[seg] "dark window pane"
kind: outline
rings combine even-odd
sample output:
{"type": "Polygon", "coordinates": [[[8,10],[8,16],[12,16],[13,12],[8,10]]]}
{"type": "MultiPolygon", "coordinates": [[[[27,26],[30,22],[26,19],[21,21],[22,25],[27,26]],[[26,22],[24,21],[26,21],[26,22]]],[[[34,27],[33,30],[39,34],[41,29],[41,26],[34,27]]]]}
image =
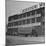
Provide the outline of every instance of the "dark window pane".
{"type": "Polygon", "coordinates": [[[27,19],[27,24],[30,24],[30,19],[27,19]]]}
{"type": "Polygon", "coordinates": [[[21,14],[21,15],[23,19],[23,14],[21,14]]]}
{"type": "Polygon", "coordinates": [[[27,12],[27,17],[30,16],[30,12],[27,12]]]}
{"type": "Polygon", "coordinates": [[[10,21],[10,17],[8,17],[8,21],[10,21]]]}
{"type": "Polygon", "coordinates": [[[14,26],[13,25],[12,23],[8,23],[9,28],[10,26],[14,26]]]}
{"type": "Polygon", "coordinates": [[[45,8],[42,8],[41,12],[43,13],[41,13],[43,18],[45,15],[45,8]]]}
{"type": "Polygon", "coordinates": [[[21,25],[23,25],[23,19],[21,22],[21,25]]]}
{"type": "Polygon", "coordinates": [[[22,18],[22,15],[20,15],[20,18],[22,18]]]}
{"type": "Polygon", "coordinates": [[[30,23],[32,23],[32,17],[30,20],[30,23]]]}
{"type": "Polygon", "coordinates": [[[12,16],[10,16],[8,20],[9,21],[11,21],[15,18],[12,16]]]}
{"type": "Polygon", "coordinates": [[[18,18],[19,20],[19,16],[18,14],[18,18]]]}
{"type": "Polygon", "coordinates": [[[25,21],[25,24],[27,24],[27,18],[25,21]]]}
{"type": "Polygon", "coordinates": [[[16,25],[18,25],[18,22],[16,22],[16,25]]]}
{"type": "Polygon", "coordinates": [[[25,14],[24,12],[23,17],[26,17],[26,13],[25,14]]]}
{"type": "Polygon", "coordinates": [[[13,25],[16,26],[18,25],[18,22],[13,22],[13,25]]]}
{"type": "Polygon", "coordinates": [[[37,10],[35,10],[35,14],[37,14],[37,10]]]}
{"type": "Polygon", "coordinates": [[[45,25],[45,22],[43,22],[43,25],[45,25]]]}
{"type": "Polygon", "coordinates": [[[20,15],[18,15],[18,18],[20,18],[20,15]]]}
{"type": "Polygon", "coordinates": [[[21,25],[21,21],[18,21],[18,25],[21,25]]]}
{"type": "Polygon", "coordinates": [[[13,23],[11,23],[11,26],[13,26],[13,23]]]}
{"type": "Polygon", "coordinates": [[[37,12],[38,15],[40,13],[40,9],[38,9],[37,12]]]}
{"type": "Polygon", "coordinates": [[[27,19],[25,20],[23,20],[23,24],[27,24],[27,19]]]}
{"type": "Polygon", "coordinates": [[[42,25],[45,25],[45,22],[42,22],[42,25]]]}
{"type": "Polygon", "coordinates": [[[30,16],[34,15],[33,14],[33,11],[30,11],[30,16]]]}
{"type": "Polygon", "coordinates": [[[16,26],[16,22],[14,22],[13,25],[16,26]]]}
{"type": "Polygon", "coordinates": [[[35,23],[35,18],[32,18],[32,23],[35,23]]]}
{"type": "Polygon", "coordinates": [[[8,23],[8,27],[9,26],[12,24],[8,23]]]}
{"type": "Polygon", "coordinates": [[[23,24],[25,24],[25,20],[23,20],[23,24]]]}
{"type": "Polygon", "coordinates": [[[11,19],[11,21],[14,20],[14,16],[12,16],[11,19]]]}
{"type": "Polygon", "coordinates": [[[41,17],[37,17],[37,22],[40,22],[41,21],[41,17]]]}
{"type": "Polygon", "coordinates": [[[33,9],[32,14],[33,15],[35,15],[35,11],[33,9]]]}
{"type": "Polygon", "coordinates": [[[18,19],[18,15],[15,15],[14,17],[14,21],[16,19],[18,19]]]}

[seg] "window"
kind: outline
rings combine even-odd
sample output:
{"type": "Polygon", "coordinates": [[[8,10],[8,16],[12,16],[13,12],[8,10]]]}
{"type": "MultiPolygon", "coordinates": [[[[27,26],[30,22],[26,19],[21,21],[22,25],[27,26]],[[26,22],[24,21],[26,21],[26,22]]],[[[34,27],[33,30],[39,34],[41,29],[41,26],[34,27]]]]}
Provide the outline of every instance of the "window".
{"type": "Polygon", "coordinates": [[[18,21],[17,20],[16,25],[18,25],[18,21]]]}
{"type": "Polygon", "coordinates": [[[7,30],[9,31],[8,32],[10,33],[11,32],[11,28],[7,30]]]}
{"type": "Polygon", "coordinates": [[[18,18],[20,18],[20,15],[18,15],[18,18]]]}
{"type": "Polygon", "coordinates": [[[10,21],[10,17],[8,17],[8,21],[10,21]]]}
{"type": "Polygon", "coordinates": [[[32,23],[35,23],[35,18],[32,18],[32,23]]]}
{"type": "Polygon", "coordinates": [[[22,19],[22,14],[18,15],[19,20],[21,17],[22,19]]]}
{"type": "Polygon", "coordinates": [[[26,13],[25,14],[24,12],[23,17],[26,17],[26,13]]]}
{"type": "Polygon", "coordinates": [[[32,10],[30,13],[30,16],[32,16],[32,10]]]}
{"type": "Polygon", "coordinates": [[[8,23],[9,28],[10,27],[14,25],[12,23],[8,23]]]}
{"type": "Polygon", "coordinates": [[[30,17],[30,23],[32,23],[32,19],[30,17]]]}
{"type": "Polygon", "coordinates": [[[25,24],[27,24],[27,18],[25,21],[25,24]]]}
{"type": "Polygon", "coordinates": [[[27,17],[30,16],[30,12],[27,12],[27,17]]]}
{"type": "Polygon", "coordinates": [[[37,14],[41,13],[39,8],[37,11],[37,14]]]}
{"type": "Polygon", "coordinates": [[[8,24],[9,28],[11,25],[9,22],[8,24]]]}
{"type": "Polygon", "coordinates": [[[23,24],[27,24],[27,19],[25,20],[23,20],[23,24]]]}
{"type": "Polygon", "coordinates": [[[21,25],[21,21],[18,21],[18,25],[21,25]]]}
{"type": "Polygon", "coordinates": [[[11,15],[10,21],[14,19],[13,18],[11,15]]]}
{"type": "Polygon", "coordinates": [[[9,21],[13,20],[15,18],[12,16],[10,16],[8,20],[9,21]]]}
{"type": "Polygon", "coordinates": [[[23,19],[23,14],[21,14],[21,15],[23,19]]]}
{"type": "Polygon", "coordinates": [[[32,14],[33,15],[35,15],[35,11],[33,9],[32,14]]]}
{"type": "Polygon", "coordinates": [[[11,26],[13,26],[13,23],[11,23],[11,26]]]}
{"type": "Polygon", "coordinates": [[[30,19],[27,19],[27,24],[30,24],[30,19]]]}
{"type": "Polygon", "coordinates": [[[18,32],[18,28],[13,28],[15,32],[18,32]]]}
{"type": "Polygon", "coordinates": [[[42,22],[43,25],[45,25],[45,22],[42,22]]]}
{"type": "Polygon", "coordinates": [[[18,15],[15,15],[14,17],[14,21],[16,19],[18,19],[18,15]]]}
{"type": "Polygon", "coordinates": [[[16,26],[16,22],[14,22],[13,25],[16,26]]]}
{"type": "Polygon", "coordinates": [[[45,8],[42,8],[41,12],[43,13],[41,13],[43,18],[45,15],[45,8]]]}
{"type": "Polygon", "coordinates": [[[25,20],[23,20],[23,24],[25,24],[25,20]]]}
{"type": "Polygon", "coordinates": [[[22,18],[22,15],[20,15],[20,18],[22,18]]]}
{"type": "Polygon", "coordinates": [[[35,14],[37,14],[37,11],[35,11],[35,14]]]}
{"type": "Polygon", "coordinates": [[[41,17],[37,17],[37,22],[40,22],[41,21],[41,17]]]}
{"type": "Polygon", "coordinates": [[[18,25],[18,22],[13,22],[13,25],[16,26],[18,25]]]}

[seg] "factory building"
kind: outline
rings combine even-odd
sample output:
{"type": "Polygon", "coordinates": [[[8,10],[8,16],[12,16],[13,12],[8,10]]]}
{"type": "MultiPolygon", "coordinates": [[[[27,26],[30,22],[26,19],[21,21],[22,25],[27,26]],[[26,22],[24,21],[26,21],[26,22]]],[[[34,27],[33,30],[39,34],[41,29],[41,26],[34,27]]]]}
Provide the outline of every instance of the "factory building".
{"type": "Polygon", "coordinates": [[[41,3],[37,4],[33,6],[22,10],[22,13],[11,16],[8,17],[8,29],[7,33],[10,35],[19,35],[17,36],[21,35],[28,36],[28,35],[33,36],[44,36],[45,32],[45,4],[44,3],[41,3]]]}

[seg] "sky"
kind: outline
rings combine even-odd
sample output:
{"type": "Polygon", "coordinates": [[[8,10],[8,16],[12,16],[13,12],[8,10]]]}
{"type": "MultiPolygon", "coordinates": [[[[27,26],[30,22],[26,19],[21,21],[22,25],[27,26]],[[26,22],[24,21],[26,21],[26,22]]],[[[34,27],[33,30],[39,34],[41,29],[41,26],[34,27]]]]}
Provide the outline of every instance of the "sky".
{"type": "Polygon", "coordinates": [[[13,15],[21,13],[22,10],[33,6],[34,5],[39,4],[37,2],[33,2],[29,1],[31,2],[27,1],[29,2],[25,1],[20,1],[10,0],[6,0],[6,25],[8,22],[8,18],[9,16],[13,16],[13,15]]]}

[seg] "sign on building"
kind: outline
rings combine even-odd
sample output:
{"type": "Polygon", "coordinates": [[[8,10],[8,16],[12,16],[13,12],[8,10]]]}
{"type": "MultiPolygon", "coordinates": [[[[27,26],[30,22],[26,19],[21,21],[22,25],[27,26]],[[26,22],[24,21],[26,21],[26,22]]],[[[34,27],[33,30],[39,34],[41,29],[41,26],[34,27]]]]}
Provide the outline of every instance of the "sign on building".
{"type": "Polygon", "coordinates": [[[34,10],[45,6],[45,3],[40,3],[38,4],[33,6],[25,9],[21,11],[23,12],[21,13],[23,13],[34,10]]]}

